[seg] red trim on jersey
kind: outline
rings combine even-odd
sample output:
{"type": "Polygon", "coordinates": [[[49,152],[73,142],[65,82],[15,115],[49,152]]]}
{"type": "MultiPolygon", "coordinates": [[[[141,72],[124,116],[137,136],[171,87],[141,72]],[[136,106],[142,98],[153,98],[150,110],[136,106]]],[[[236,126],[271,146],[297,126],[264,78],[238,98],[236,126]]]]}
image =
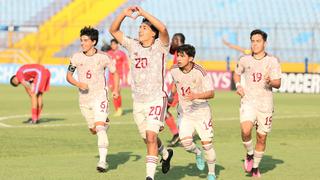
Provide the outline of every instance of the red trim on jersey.
{"type": "Polygon", "coordinates": [[[165,75],[164,69],[165,70],[164,68],[165,64],[164,60],[165,56],[164,52],[162,55],[162,90],[165,94],[167,98],[168,96],[165,90],[164,89],[164,83],[165,85],[164,81],[165,75]]]}
{"type": "Polygon", "coordinates": [[[202,73],[203,76],[206,76],[207,74],[207,72],[200,66],[196,64],[194,64],[194,68],[198,70],[202,73]]]}
{"type": "Polygon", "coordinates": [[[160,117],[160,121],[163,122],[164,122],[165,118],[166,107],[168,102],[167,101],[167,97],[163,97],[163,101],[162,112],[160,117]]]}

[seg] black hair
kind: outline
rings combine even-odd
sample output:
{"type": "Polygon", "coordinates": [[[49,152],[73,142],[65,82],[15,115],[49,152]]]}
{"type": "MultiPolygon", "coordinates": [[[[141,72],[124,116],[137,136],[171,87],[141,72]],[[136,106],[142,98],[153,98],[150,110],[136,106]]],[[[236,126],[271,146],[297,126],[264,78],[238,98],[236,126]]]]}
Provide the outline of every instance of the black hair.
{"type": "Polygon", "coordinates": [[[13,75],[10,79],[10,84],[15,87],[19,86],[18,85],[13,83],[13,79],[17,76],[15,75],[13,75]]]}
{"type": "Polygon", "coordinates": [[[111,39],[110,42],[110,44],[114,42],[114,43],[119,44],[117,40],[115,39],[111,39]]]}
{"type": "Polygon", "coordinates": [[[180,40],[183,45],[185,42],[185,37],[183,33],[176,33],[172,36],[176,36],[180,37],[180,40]]]}
{"type": "Polygon", "coordinates": [[[253,38],[251,37],[257,34],[261,35],[264,41],[267,41],[267,35],[268,37],[267,33],[259,29],[256,29],[252,31],[250,35],[250,40],[253,38]]]}
{"type": "Polygon", "coordinates": [[[111,46],[108,44],[106,43],[105,42],[101,48],[101,51],[107,52],[107,51],[111,50],[111,46]]]}
{"type": "Polygon", "coordinates": [[[196,52],[195,47],[189,44],[185,44],[180,46],[177,48],[177,53],[181,53],[185,52],[189,57],[195,57],[196,52]]]}
{"type": "Polygon", "coordinates": [[[142,23],[144,23],[148,25],[155,34],[155,38],[156,40],[159,36],[159,30],[152,24],[151,23],[148,19],[144,18],[143,17],[142,23]]]}
{"type": "Polygon", "coordinates": [[[96,41],[94,45],[95,47],[98,42],[99,31],[98,30],[93,28],[93,27],[90,26],[86,27],[88,26],[84,27],[85,28],[81,29],[80,33],[80,37],[84,35],[88,36],[92,41],[96,41]]]}

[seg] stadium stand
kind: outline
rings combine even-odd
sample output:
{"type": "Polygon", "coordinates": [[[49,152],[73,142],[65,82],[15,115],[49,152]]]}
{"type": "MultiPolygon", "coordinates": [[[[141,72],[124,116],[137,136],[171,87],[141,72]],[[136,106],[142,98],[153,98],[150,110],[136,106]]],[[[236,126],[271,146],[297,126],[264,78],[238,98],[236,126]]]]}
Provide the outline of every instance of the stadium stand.
{"type": "MultiPolygon", "coordinates": [[[[25,34],[14,36],[20,41],[14,44],[15,49],[29,46],[30,51],[26,49],[30,56],[46,63],[65,63],[61,61],[53,62],[55,59],[48,60],[47,56],[66,57],[78,50],[77,37],[79,27],[89,24],[99,27],[103,39],[108,42],[111,38],[107,31],[111,21],[116,14],[125,6],[137,4],[150,11],[157,17],[166,23],[170,34],[171,35],[177,32],[181,32],[185,34],[187,38],[187,43],[194,44],[197,48],[197,58],[202,60],[219,61],[223,61],[229,57],[232,60],[237,59],[239,53],[229,49],[222,44],[222,37],[233,43],[249,48],[249,35],[250,31],[256,28],[260,28],[269,34],[268,45],[268,51],[277,56],[284,62],[303,62],[307,57],[311,63],[320,63],[320,31],[318,26],[320,14],[320,2],[317,0],[310,0],[306,1],[298,0],[262,0],[258,1],[252,0],[203,0],[199,1],[189,0],[162,0],[161,3],[153,0],[144,0],[122,1],[112,7],[108,13],[98,13],[99,15],[91,16],[79,21],[76,13],[69,13],[73,11],[69,9],[72,4],[81,4],[86,5],[85,1],[79,0],[61,0],[57,1],[49,0],[36,0],[32,1],[22,0],[2,0],[0,8],[0,20],[1,24],[14,25],[31,25],[39,26],[39,31],[34,36],[32,40],[25,38],[25,34]],[[63,15],[67,16],[71,15],[74,21],[76,18],[78,23],[74,24],[70,22],[66,26],[62,26],[52,23],[53,19],[63,15]],[[30,45],[36,39],[42,39],[45,43],[38,45],[40,49],[48,46],[45,53],[41,55],[36,51],[29,52],[35,47],[30,45]],[[28,4],[35,8],[22,8],[28,4]],[[41,32],[56,32],[52,34],[45,33],[41,33],[41,32]],[[71,28],[71,26],[77,26],[77,28],[71,28]],[[45,61],[42,56],[47,58],[45,61]],[[35,17],[41,17],[39,20],[35,17]]],[[[123,28],[126,34],[133,36],[137,35],[136,29],[140,22],[128,21],[123,28]]],[[[8,37],[7,32],[0,32],[0,47],[5,49],[8,44],[8,37]]]]}

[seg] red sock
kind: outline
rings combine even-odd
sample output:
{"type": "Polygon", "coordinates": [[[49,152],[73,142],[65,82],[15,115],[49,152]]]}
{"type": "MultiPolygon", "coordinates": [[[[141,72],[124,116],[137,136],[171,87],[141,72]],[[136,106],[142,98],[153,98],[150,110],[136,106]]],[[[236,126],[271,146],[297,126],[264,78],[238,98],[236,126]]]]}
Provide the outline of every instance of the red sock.
{"type": "Polygon", "coordinates": [[[37,109],[36,108],[32,108],[32,121],[37,121],[38,120],[37,113],[37,109]]]}
{"type": "Polygon", "coordinates": [[[171,113],[168,112],[168,114],[165,120],[166,123],[170,130],[173,135],[177,134],[178,133],[178,129],[176,125],[175,120],[171,113]]]}
{"type": "Polygon", "coordinates": [[[37,108],[37,119],[40,119],[40,115],[42,111],[42,108],[37,108]]]}
{"type": "Polygon", "coordinates": [[[122,99],[120,95],[118,98],[114,98],[113,101],[115,109],[116,110],[122,106],[122,99]]]}

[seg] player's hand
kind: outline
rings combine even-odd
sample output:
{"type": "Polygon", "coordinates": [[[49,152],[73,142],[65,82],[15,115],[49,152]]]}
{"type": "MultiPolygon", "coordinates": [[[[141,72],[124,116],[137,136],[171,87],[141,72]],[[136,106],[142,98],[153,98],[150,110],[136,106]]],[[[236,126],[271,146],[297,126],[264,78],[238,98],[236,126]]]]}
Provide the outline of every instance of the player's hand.
{"type": "Polygon", "coordinates": [[[185,95],[185,99],[191,101],[195,99],[197,99],[197,94],[192,92],[189,93],[185,95]]]}
{"type": "Polygon", "coordinates": [[[237,88],[236,92],[239,96],[240,95],[241,98],[245,95],[243,87],[240,85],[238,85],[237,88]]]}
{"type": "Polygon", "coordinates": [[[129,17],[133,19],[136,19],[139,15],[138,11],[137,6],[131,6],[125,9],[124,10],[123,12],[125,16],[129,17]]]}
{"type": "Polygon", "coordinates": [[[85,91],[89,89],[87,84],[85,83],[79,82],[78,87],[80,89],[84,91],[85,91]]]}
{"type": "Polygon", "coordinates": [[[268,86],[271,86],[271,79],[268,75],[266,78],[265,76],[265,81],[268,86]]]}
{"type": "Polygon", "coordinates": [[[135,6],[136,11],[138,16],[136,17],[140,16],[144,16],[144,12],[146,12],[139,6],[135,6]]]}
{"type": "Polygon", "coordinates": [[[118,98],[120,94],[118,90],[112,92],[113,98],[118,98]]]}

